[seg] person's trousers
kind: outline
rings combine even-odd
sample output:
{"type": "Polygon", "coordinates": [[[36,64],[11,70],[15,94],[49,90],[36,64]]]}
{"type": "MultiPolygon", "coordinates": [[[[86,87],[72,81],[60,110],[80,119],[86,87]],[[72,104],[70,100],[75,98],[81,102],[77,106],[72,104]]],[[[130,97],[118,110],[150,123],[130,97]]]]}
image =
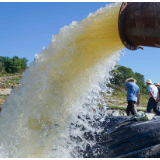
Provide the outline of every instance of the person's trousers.
{"type": "Polygon", "coordinates": [[[159,112],[160,101],[159,101],[157,105],[157,108],[159,112]]]}
{"type": "Polygon", "coordinates": [[[160,115],[160,112],[158,110],[158,102],[154,102],[156,101],[151,97],[151,99],[150,97],[147,105],[147,113],[150,113],[153,108],[153,110],[157,115],[160,115]]]}
{"type": "Polygon", "coordinates": [[[126,111],[128,117],[129,115],[130,111],[132,115],[135,115],[137,112],[135,108],[135,103],[137,102],[133,101],[128,101],[128,105],[126,111]]]}

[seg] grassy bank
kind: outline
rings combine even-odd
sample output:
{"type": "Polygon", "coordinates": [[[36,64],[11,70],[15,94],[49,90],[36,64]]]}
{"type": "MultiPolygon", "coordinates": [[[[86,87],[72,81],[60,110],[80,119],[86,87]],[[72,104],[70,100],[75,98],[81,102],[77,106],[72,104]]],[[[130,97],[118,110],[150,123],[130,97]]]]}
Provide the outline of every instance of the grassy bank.
{"type": "MultiPolygon", "coordinates": [[[[126,110],[126,107],[113,106],[107,105],[107,107],[114,108],[115,109],[126,110]]],[[[136,109],[139,111],[146,111],[146,109],[136,109]]],[[[102,106],[103,108],[103,105],[99,104],[98,103],[99,110],[102,106]]]]}
{"type": "MultiPolygon", "coordinates": [[[[127,105],[126,97],[127,91],[126,92],[125,88],[109,84],[108,87],[112,88],[113,90],[112,94],[113,95],[109,96],[104,93],[102,93],[104,98],[108,98],[116,100],[116,104],[119,105],[127,105]]],[[[140,93],[140,106],[143,107],[147,107],[148,100],[149,98],[148,94],[146,94],[140,93]]]]}
{"type": "Polygon", "coordinates": [[[23,73],[13,73],[15,74],[11,73],[0,73],[0,77],[12,76],[21,75],[23,73]]]}
{"type": "Polygon", "coordinates": [[[0,95],[0,98],[5,98],[9,95],[0,95]]]}
{"type": "Polygon", "coordinates": [[[20,82],[18,81],[22,79],[22,76],[16,76],[18,77],[9,78],[11,79],[6,79],[6,80],[4,83],[6,89],[8,85],[16,85],[20,82]]]}
{"type": "Polygon", "coordinates": [[[6,75],[2,77],[0,77],[0,87],[7,88],[17,88],[19,84],[19,80],[23,79],[22,78],[22,75],[18,74],[20,75],[14,75],[10,74],[9,76],[6,75]]]}
{"type": "MultiPolygon", "coordinates": [[[[124,107],[112,106],[106,106],[108,107],[118,109],[122,110],[126,110],[126,108],[124,107]]],[[[147,111],[144,109],[136,109],[139,111],[147,111]]]]}
{"type": "MultiPolygon", "coordinates": [[[[127,104],[128,106],[126,98],[127,92],[127,90],[125,88],[109,84],[109,85],[106,86],[110,88],[110,91],[106,92],[108,93],[106,94],[102,92],[100,93],[102,96],[103,100],[107,103],[107,107],[111,107],[109,108],[114,109],[126,110],[127,104]]],[[[142,111],[146,112],[146,109],[149,97],[148,95],[140,93],[140,105],[136,107],[138,111],[142,111]]],[[[99,103],[98,105],[99,109],[102,109],[100,108],[104,106],[99,103]]]]}

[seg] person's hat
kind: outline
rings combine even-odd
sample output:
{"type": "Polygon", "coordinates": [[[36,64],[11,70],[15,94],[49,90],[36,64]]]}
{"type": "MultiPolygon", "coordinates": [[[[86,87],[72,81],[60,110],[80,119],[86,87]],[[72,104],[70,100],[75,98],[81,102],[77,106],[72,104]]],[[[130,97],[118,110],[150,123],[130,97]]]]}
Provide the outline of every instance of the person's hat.
{"type": "Polygon", "coordinates": [[[125,81],[125,83],[128,83],[129,80],[132,80],[136,83],[138,81],[132,78],[127,78],[125,81]]]}
{"type": "Polygon", "coordinates": [[[159,83],[155,83],[155,86],[160,86],[160,84],[159,83]]]}
{"type": "Polygon", "coordinates": [[[152,84],[152,81],[150,79],[146,79],[148,80],[144,83],[147,83],[152,84]]]}

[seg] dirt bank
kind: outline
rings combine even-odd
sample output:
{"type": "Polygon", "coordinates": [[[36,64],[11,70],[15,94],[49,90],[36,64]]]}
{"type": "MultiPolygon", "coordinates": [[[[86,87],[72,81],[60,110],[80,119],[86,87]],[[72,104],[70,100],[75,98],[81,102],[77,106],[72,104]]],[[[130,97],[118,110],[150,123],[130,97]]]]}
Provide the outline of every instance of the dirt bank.
{"type": "Polygon", "coordinates": [[[2,88],[1,86],[0,91],[0,95],[10,95],[12,89],[8,88],[2,88]]]}
{"type": "Polygon", "coordinates": [[[22,75],[16,75],[14,76],[10,76],[0,77],[0,88],[15,89],[20,87],[19,81],[22,77],[22,75]]]}

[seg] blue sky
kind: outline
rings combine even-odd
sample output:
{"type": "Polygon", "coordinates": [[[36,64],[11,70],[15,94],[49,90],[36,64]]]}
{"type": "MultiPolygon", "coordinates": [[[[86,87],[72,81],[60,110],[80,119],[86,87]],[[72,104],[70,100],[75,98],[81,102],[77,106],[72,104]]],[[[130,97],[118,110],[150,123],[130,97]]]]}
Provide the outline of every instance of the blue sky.
{"type": "MultiPolygon", "coordinates": [[[[87,17],[89,13],[93,12],[109,3],[110,2],[84,2],[86,3],[80,2],[81,3],[76,2],[70,3],[64,2],[36,3],[23,3],[9,2],[5,3],[0,1],[0,23],[1,21],[0,30],[0,56],[7,56],[12,57],[16,55],[20,57],[20,58],[25,57],[29,60],[29,63],[33,61],[36,53],[41,53],[43,46],[47,47],[51,41],[53,34],[58,34],[60,29],[64,26],[69,24],[73,21],[80,21],[87,17]]],[[[138,72],[144,75],[146,79],[150,79],[154,82],[160,82],[160,75],[159,77],[160,69],[160,59],[159,48],[155,48],[145,47],[144,50],[140,49],[136,51],[132,51],[125,49],[126,55],[119,60],[119,65],[123,65],[130,68],[135,72],[138,72]]]]}

